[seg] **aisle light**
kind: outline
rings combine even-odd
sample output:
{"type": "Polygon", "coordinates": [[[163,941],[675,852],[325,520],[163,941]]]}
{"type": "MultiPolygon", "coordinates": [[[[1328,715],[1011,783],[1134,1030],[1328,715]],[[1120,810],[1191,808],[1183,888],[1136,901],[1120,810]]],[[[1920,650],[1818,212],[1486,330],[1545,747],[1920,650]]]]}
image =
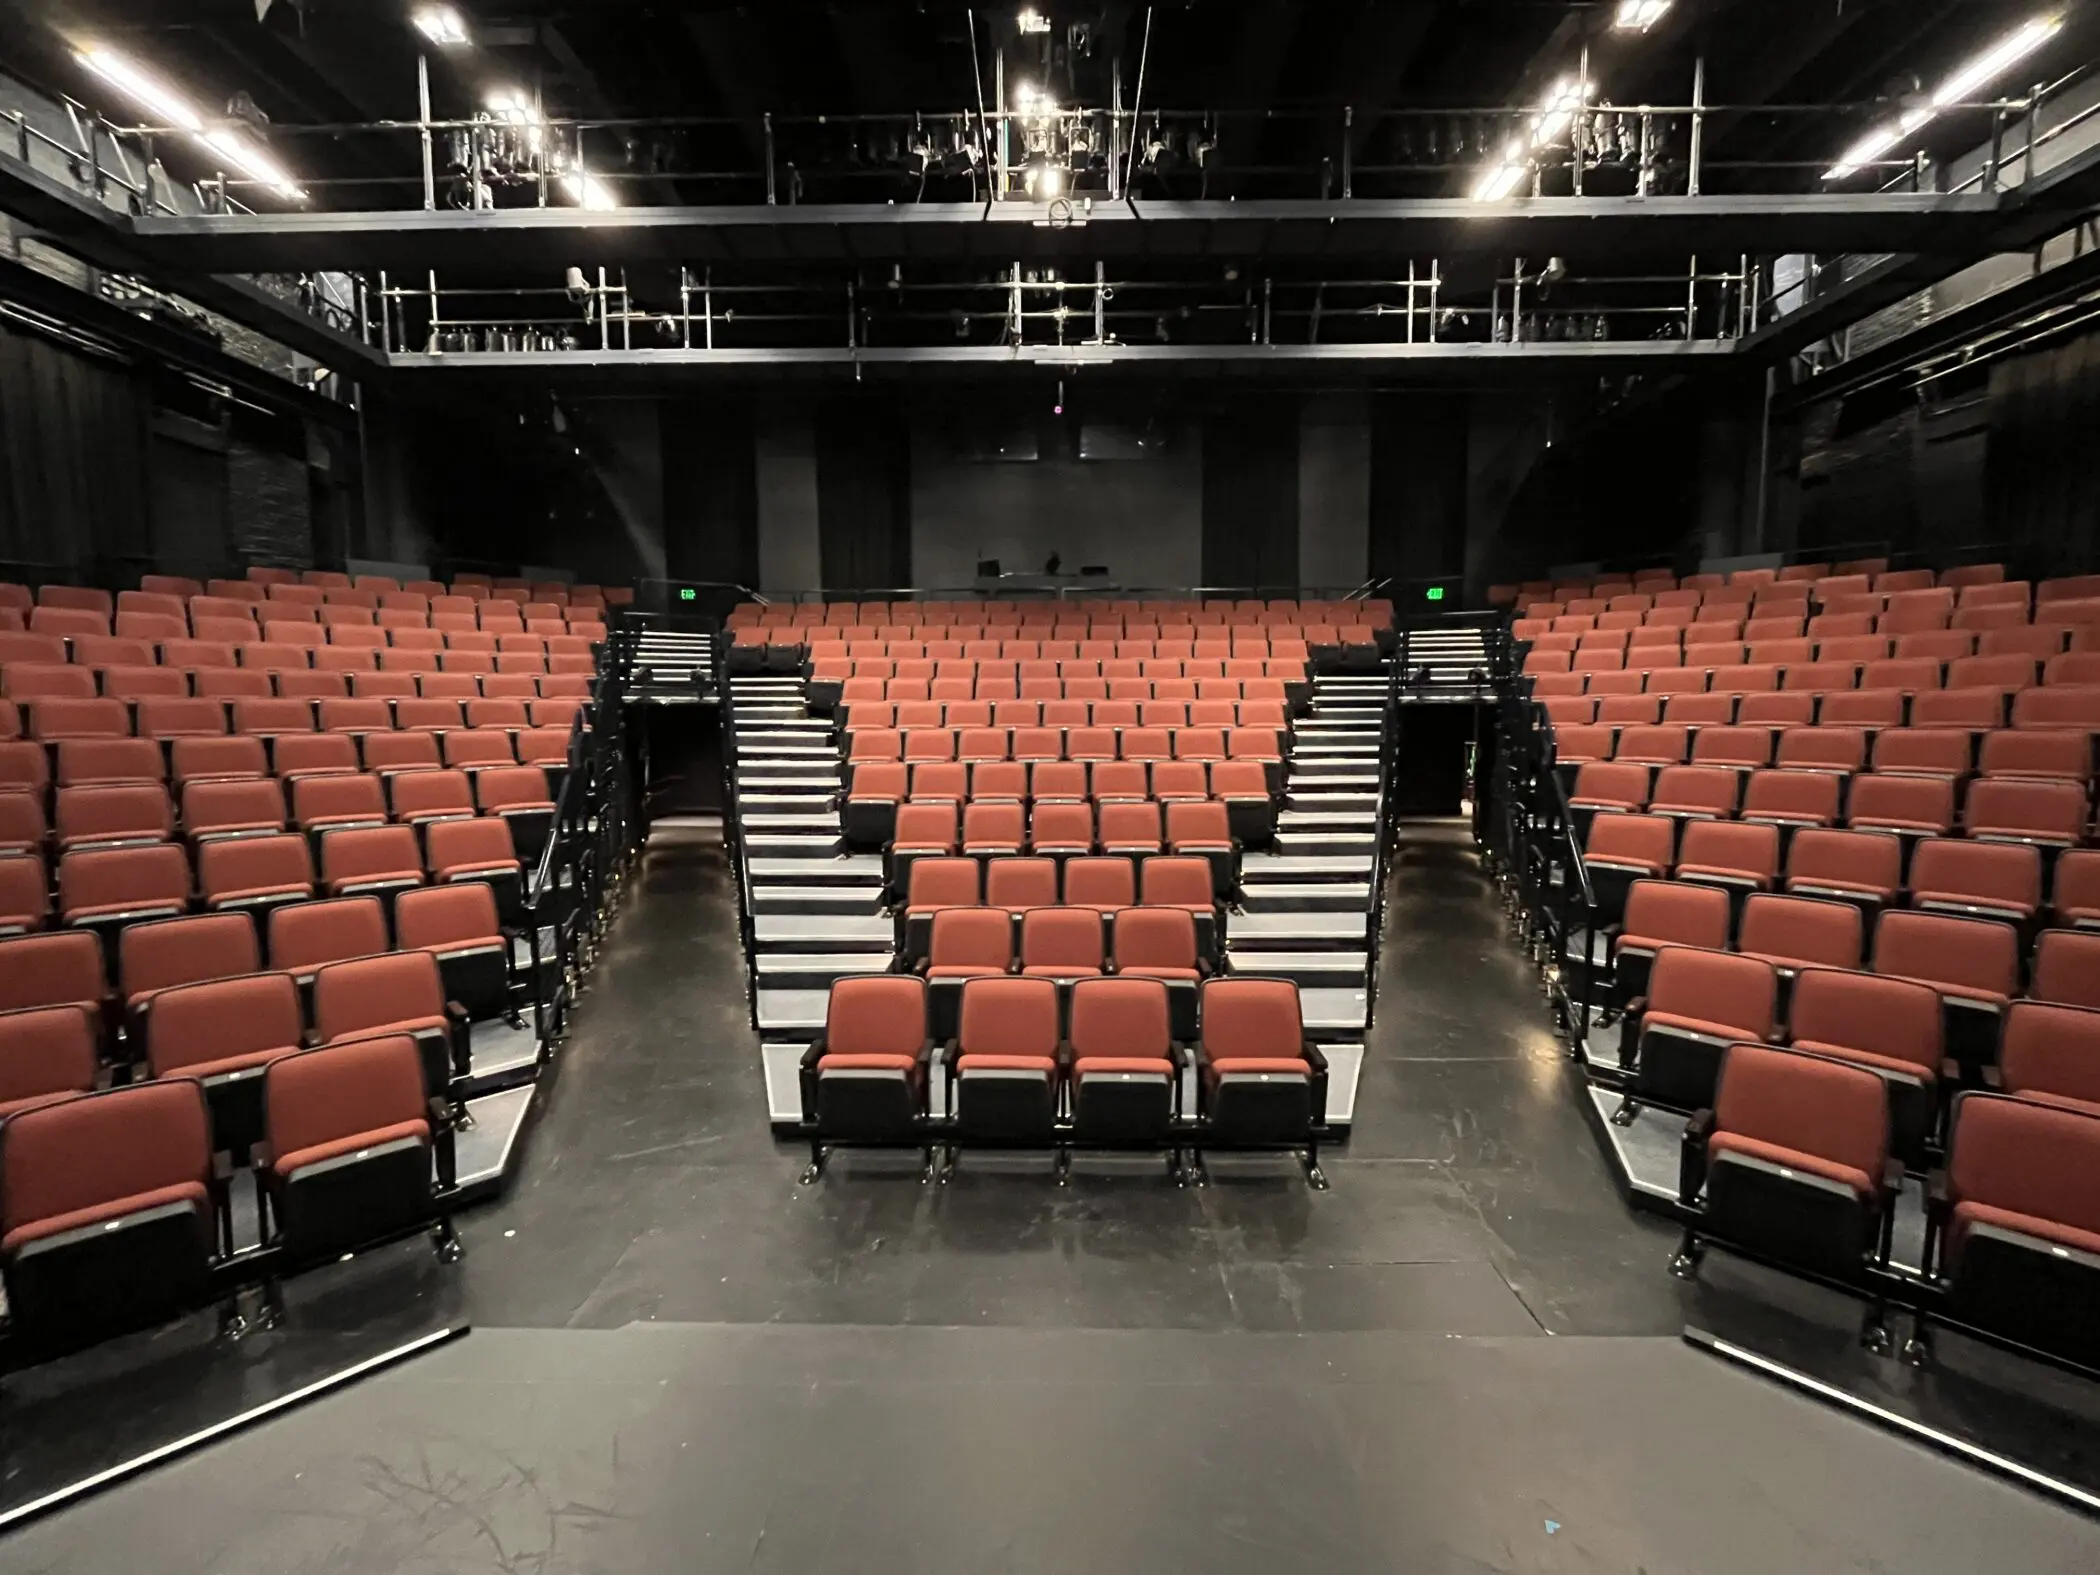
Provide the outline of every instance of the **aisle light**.
{"type": "Polygon", "coordinates": [[[1615,30],[1645,32],[1664,16],[1671,7],[1672,0],[1620,0],[1612,25],[1615,30]]]}
{"type": "Polygon", "coordinates": [[[191,137],[198,144],[251,179],[270,188],[289,200],[303,200],[306,195],[281,165],[229,127],[205,131],[205,121],[192,104],[172,88],[124,56],[99,46],[75,51],[78,62],[119,89],[146,110],[191,137]]]}
{"type": "Polygon", "coordinates": [[[1846,178],[1885,155],[1909,135],[1933,120],[1946,108],[1962,102],[2051,38],[2064,25],[2061,14],[2036,17],[1955,71],[1934,90],[1927,104],[1907,111],[1897,121],[1866,134],[1843,153],[1822,178],[1827,182],[1846,178]]]}

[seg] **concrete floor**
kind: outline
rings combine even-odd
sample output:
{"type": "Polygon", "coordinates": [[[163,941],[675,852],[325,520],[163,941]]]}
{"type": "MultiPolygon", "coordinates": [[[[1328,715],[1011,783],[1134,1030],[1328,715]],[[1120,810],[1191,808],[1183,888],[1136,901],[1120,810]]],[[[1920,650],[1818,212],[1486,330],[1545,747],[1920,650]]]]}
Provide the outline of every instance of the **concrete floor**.
{"type": "Polygon", "coordinates": [[[1180,1190],[1150,1160],[1080,1162],[1067,1190],[1050,1185],[1046,1160],[968,1156],[947,1189],[921,1187],[912,1159],[843,1154],[815,1188],[798,1185],[802,1153],[769,1137],[727,874],[716,846],[687,832],[658,838],[608,947],[509,1197],[462,1220],[467,1260],[447,1269],[413,1242],[294,1282],[288,1327],[227,1350],[190,1325],[7,1381],[0,1487],[9,1502],[447,1319],[476,1324],[466,1341],[35,1525],[0,1547],[0,1568],[208,1570],[1073,1569],[1580,1570],[2092,1569],[2100,1531],[2053,1506],[1691,1352],[1676,1337],[1690,1320],[2089,1480],[2100,1406],[2087,1389],[1981,1353],[1949,1354],[1949,1374],[1915,1375],[1856,1353],[1853,1310],[1836,1297],[1715,1257],[1697,1287],[1667,1276],[1673,1231],[1628,1209],[1613,1187],[1529,969],[1513,949],[1461,826],[1410,827],[1395,876],[1379,1001],[1351,1144],[1326,1158],[1333,1190],[1314,1194],[1288,1160],[1215,1158],[1210,1188],[1180,1190]]]}

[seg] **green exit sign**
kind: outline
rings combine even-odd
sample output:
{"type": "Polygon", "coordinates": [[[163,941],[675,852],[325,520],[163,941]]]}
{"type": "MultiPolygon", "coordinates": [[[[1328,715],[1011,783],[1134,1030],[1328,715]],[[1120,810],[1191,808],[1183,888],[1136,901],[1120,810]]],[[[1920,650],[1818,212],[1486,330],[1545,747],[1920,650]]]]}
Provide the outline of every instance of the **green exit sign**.
{"type": "Polygon", "coordinates": [[[1428,587],[1425,593],[1426,599],[1432,602],[1442,601],[1445,597],[1445,588],[1440,586],[1428,587]]]}
{"type": "Polygon", "coordinates": [[[678,596],[681,601],[690,602],[697,600],[697,589],[689,587],[679,587],[678,596]]]}

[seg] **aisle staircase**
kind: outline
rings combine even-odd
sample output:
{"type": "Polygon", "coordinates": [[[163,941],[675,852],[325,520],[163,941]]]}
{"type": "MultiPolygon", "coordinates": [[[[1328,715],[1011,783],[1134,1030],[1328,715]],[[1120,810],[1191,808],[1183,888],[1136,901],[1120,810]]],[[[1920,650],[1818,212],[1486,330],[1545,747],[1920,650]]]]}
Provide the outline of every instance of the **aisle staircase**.
{"type": "MultiPolygon", "coordinates": [[[[882,855],[845,849],[838,828],[845,773],[831,718],[810,715],[803,682],[794,676],[736,675],[729,679],[731,806],[749,919],[751,1015],[762,1044],[771,1119],[783,1128],[800,1122],[801,1104],[796,1072],[805,1047],[822,1031],[830,983],[846,975],[887,972],[894,960],[895,924],[882,909],[882,855]]],[[[1241,888],[1226,917],[1226,971],[1292,979],[1300,985],[1307,1029],[1332,1066],[1328,1117],[1339,1128],[1351,1122],[1364,1033],[1371,1020],[1384,848],[1388,676],[1334,675],[1314,680],[1311,715],[1297,719],[1274,847],[1243,854],[1241,888]]]]}
{"type": "Polygon", "coordinates": [[[1494,698],[1485,624],[1454,621],[1402,630],[1399,641],[1400,685],[1402,701],[1470,703],[1494,698]]]}

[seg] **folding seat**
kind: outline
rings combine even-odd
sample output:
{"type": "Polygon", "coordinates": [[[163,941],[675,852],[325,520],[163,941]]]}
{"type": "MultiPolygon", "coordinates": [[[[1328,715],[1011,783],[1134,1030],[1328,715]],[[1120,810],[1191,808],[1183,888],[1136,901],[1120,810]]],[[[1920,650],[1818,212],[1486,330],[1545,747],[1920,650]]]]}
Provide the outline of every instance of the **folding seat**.
{"type": "Polygon", "coordinates": [[[478,817],[472,820],[435,821],[424,828],[425,862],[432,883],[481,882],[492,887],[503,922],[515,926],[523,922],[522,867],[508,829],[498,821],[478,817]]]}
{"type": "MultiPolygon", "coordinates": [[[[982,901],[985,905],[1002,908],[1016,917],[1031,908],[1056,906],[1058,902],[1058,874],[1056,861],[1047,858],[1018,856],[992,860],[984,866],[985,889],[982,901]]],[[[968,903],[977,903],[973,875],[968,903]]],[[[940,861],[923,861],[928,865],[940,861]]]]}
{"type": "Polygon", "coordinates": [[[1613,756],[1615,760],[1643,765],[1668,766],[1681,764],[1686,757],[1689,735],[1683,728],[1654,726],[1650,727],[1629,727],[1619,734],[1613,756]]]}
{"type": "Polygon", "coordinates": [[[94,1089],[98,1073],[97,1027],[94,1015],[84,1006],[72,1003],[0,1013],[0,1120],[94,1089]]]}
{"type": "Polygon", "coordinates": [[[1773,825],[1833,825],[1837,819],[1837,804],[1843,779],[1828,771],[1753,771],[1743,789],[1743,820],[1767,821],[1773,825]]]}
{"type": "Polygon", "coordinates": [[[54,835],[61,850],[101,847],[130,847],[166,841],[173,835],[172,811],[164,784],[61,787],[55,797],[54,835]]]}
{"type": "Polygon", "coordinates": [[[1602,924],[1616,923],[1622,913],[1630,885],[1635,879],[1666,877],[1675,861],[1676,825],[1669,818],[1629,813],[1599,813],[1591,820],[1584,837],[1583,863],[1602,924]]]}
{"type": "Polygon", "coordinates": [[[291,814],[299,829],[312,837],[343,828],[385,825],[388,819],[385,792],[379,777],[368,773],[306,775],[291,782],[291,814]]]}
{"type": "MultiPolygon", "coordinates": [[[[1709,685],[1713,691],[1749,696],[1773,692],[1780,689],[1782,668],[1771,664],[1735,662],[1713,666],[1709,685]]],[[[1688,648],[1687,665],[1691,665],[1692,657],[1688,648]]]]}
{"type": "Polygon", "coordinates": [[[1854,727],[1789,727],[1780,733],[1774,760],[1779,767],[1797,770],[1848,773],[1865,770],[1867,755],[1867,736],[1864,730],[1854,727]]]}
{"type": "Polygon", "coordinates": [[[395,900],[396,947],[404,951],[424,951],[437,958],[446,1001],[461,1004],[472,1022],[504,1017],[516,1024],[518,1017],[512,1000],[510,943],[504,932],[494,891],[483,882],[464,882],[405,891],[395,900]]]}
{"type": "Polygon", "coordinates": [[[2017,728],[2063,728],[2087,732],[2100,731],[2100,686],[2075,685],[2029,689],[2014,696],[2011,715],[2012,725],[2017,728]]]}
{"type": "Polygon", "coordinates": [[[2051,899],[2053,922],[2066,927],[2100,930],[2100,851],[2080,849],[2063,852],[2055,862],[2051,899]]]}
{"type": "Polygon", "coordinates": [[[394,822],[422,828],[435,821],[472,818],[475,813],[468,773],[461,770],[444,769],[401,772],[386,781],[386,792],[394,822]]]}
{"type": "Polygon", "coordinates": [[[111,621],[109,615],[75,609],[47,605],[37,606],[27,617],[28,632],[68,639],[111,636],[111,621]]]}
{"type": "Polygon", "coordinates": [[[961,985],[955,1062],[954,1117],[958,1130],[968,1137],[1011,1143],[1049,1142],[1053,1134],[1061,1077],[1058,987],[1049,978],[973,978],[961,985]]]}
{"type": "Polygon", "coordinates": [[[1727,951],[1731,932],[1731,905],[1728,893],[1714,886],[1645,878],[1633,880],[1626,889],[1622,925],[1612,944],[1618,999],[1625,1000],[1645,996],[1654,956],[1665,946],[1680,945],[1727,951]]]}
{"type": "Polygon", "coordinates": [[[68,740],[57,744],[57,783],[62,787],[134,785],[157,785],[165,780],[166,764],[159,744],[150,738],[68,740]]]}
{"type": "MultiPolygon", "coordinates": [[[[1644,758],[1647,749],[1676,729],[1663,730],[1660,726],[1662,701],[1660,697],[1645,695],[1608,695],[1597,702],[1596,720],[1599,725],[1637,731],[1635,746],[1642,753],[1631,758],[1644,758]]],[[[1625,742],[1623,733],[1619,742],[1625,742]]]]}
{"type": "Polygon", "coordinates": [[[2014,1343],[2049,1352],[2082,1365],[2096,1360],[2096,1343],[2087,1309],[2100,1279],[2100,1204],[2090,1180],[2100,1169],[2100,1117],[2079,1109],[1973,1090],[1956,1097],[1950,1128],[1944,1196],[1936,1200],[1932,1220],[1937,1236],[1936,1272],[1946,1316],[2014,1343]]]}
{"type": "MultiPolygon", "coordinates": [[[[1722,674],[1743,675],[1745,652],[1743,646],[1725,633],[1696,627],[1687,630],[1684,648],[1684,668],[1705,671],[1718,680],[1722,674]]],[[[1757,681],[1754,687],[1768,689],[1777,688],[1777,674],[1759,667],[1753,675],[1764,675],[1766,681],[1757,681]]],[[[1719,689],[1724,687],[1720,681],[1714,681],[1712,687],[1719,689]]]]}
{"type": "Polygon", "coordinates": [[[256,778],[268,775],[267,757],[261,740],[243,736],[175,736],[169,746],[171,780],[179,787],[191,782],[256,778]]]}
{"type": "MultiPolygon", "coordinates": [[[[1200,856],[1210,861],[1214,891],[1221,899],[1237,887],[1239,876],[1239,851],[1232,835],[1229,813],[1221,802],[1211,801],[1177,801],[1165,805],[1165,849],[1176,856],[1200,856]]],[[[1134,826],[1128,834],[1129,841],[1119,841],[1116,847],[1139,848],[1138,830],[1134,826]]],[[[1108,832],[1104,826],[1103,845],[1108,848],[1108,832]]]]}
{"type": "Polygon", "coordinates": [[[2100,574],[2057,578],[2043,581],[2036,587],[2036,604],[2038,608],[2057,602],[2076,601],[2100,597],[2100,574]]]}
{"type": "Polygon", "coordinates": [[[1091,762],[1118,759],[1117,737],[1112,728],[1087,726],[1068,728],[1064,743],[1064,757],[1069,760],[1091,762]]]}
{"type": "Polygon", "coordinates": [[[924,762],[954,761],[956,757],[956,734],[951,730],[943,728],[909,728],[904,733],[904,759],[909,765],[924,762]]]}
{"type": "Polygon", "coordinates": [[[2093,775],[2092,741],[2089,733],[2067,730],[2029,729],[1992,731],[1983,736],[1980,769],[1985,776],[2063,780],[2082,784],[2093,775]]]}
{"type": "Polygon", "coordinates": [[[1090,794],[1088,768],[1084,763],[1043,760],[1034,763],[1030,769],[1030,796],[1039,804],[1049,802],[1083,802],[1090,794]]]}
{"type": "Polygon", "coordinates": [[[2038,1000],[2087,1008],[2100,1008],[2100,937],[2082,930],[2043,930],[2035,948],[2028,994],[2038,1000]]]}
{"type": "Polygon", "coordinates": [[[196,668],[191,674],[196,695],[220,701],[273,699],[275,695],[270,673],[265,671],[230,668],[196,668]]]}
{"type": "MultiPolygon", "coordinates": [[[[1599,701],[1587,697],[1573,696],[1563,697],[1555,696],[1542,699],[1538,702],[1548,721],[1557,730],[1577,726],[1588,727],[1596,724],[1599,710],[1599,701]]],[[[1601,755],[1593,754],[1588,758],[1609,758],[1609,740],[1601,755]]]]}
{"type": "Polygon", "coordinates": [[[329,831],[319,839],[321,882],[331,896],[389,893],[424,883],[414,830],[404,825],[360,825],[329,831]]]}
{"type": "Polygon", "coordinates": [[[959,814],[957,804],[951,800],[901,804],[897,809],[893,834],[886,853],[890,889],[897,890],[906,888],[910,865],[919,857],[952,855],[957,851],[959,814]]]}
{"type": "Polygon", "coordinates": [[[0,1160],[0,1265],[9,1304],[11,1336],[32,1351],[71,1348],[122,1330],[155,1324],[204,1301],[210,1293],[215,1239],[211,1142],[204,1094],[194,1081],[124,1087],[44,1104],[10,1118],[0,1160]]]}
{"type": "Polygon", "coordinates": [[[1874,614],[1867,612],[1830,612],[1826,611],[1809,619],[1805,632],[1811,639],[1826,643],[1834,640],[1874,637],[1874,614]]]}
{"type": "MultiPolygon", "coordinates": [[[[1693,738],[1690,763],[1697,766],[1725,767],[1741,771],[1756,771],[1770,764],[1774,737],[1768,728],[1714,725],[1701,727],[1693,738]]],[[[1690,696],[1683,699],[1717,701],[1730,704],[1724,696],[1690,696]]]]}
{"type": "Polygon", "coordinates": [[[42,745],[34,742],[18,740],[0,744],[0,791],[34,795],[41,804],[51,779],[50,752],[42,745]]]}
{"type": "Polygon", "coordinates": [[[1872,971],[1931,985],[1942,997],[1951,1053],[1969,1066],[1985,1064],[1994,1053],[2001,1016],[2018,988],[2018,932],[2007,922],[1889,908],[1881,916],[1876,927],[1872,971]]]}
{"type": "Polygon", "coordinates": [[[2048,659],[2044,666],[2043,682],[2045,686],[2071,686],[2100,687],[2100,650],[2076,650],[2048,659]]]}
{"type": "Polygon", "coordinates": [[[1650,813],[1675,818],[1725,818],[1734,815],[1742,789],[1741,775],[1733,768],[1706,766],[1671,766],[1657,772],[1645,806],[1627,805],[1631,808],[1645,807],[1650,813]]]}
{"type": "Polygon", "coordinates": [[[1158,853],[1162,850],[1160,804],[1150,801],[1111,801],[1101,803],[1098,808],[1097,843],[1104,854],[1140,857],[1158,853]]]}
{"type": "Polygon", "coordinates": [[[58,869],[58,904],[63,923],[91,928],[102,934],[114,934],[124,926],[147,919],[181,915],[188,907],[191,874],[182,848],[162,843],[137,846],[89,847],[63,853],[58,869]]]}
{"type": "Polygon", "coordinates": [[[2003,695],[1997,690],[1970,689],[1966,690],[1924,690],[1913,695],[1909,720],[1913,727],[1963,728],[1978,731],[1985,731],[2004,726],[2005,706],[2003,695]]]}
{"type": "Polygon", "coordinates": [[[22,704],[52,700],[93,700],[97,692],[94,673],[89,668],[58,663],[33,663],[10,661],[0,668],[0,686],[8,698],[22,704]]]}
{"type": "Polygon", "coordinates": [[[934,1037],[944,1039],[954,1036],[957,996],[964,979],[1008,976],[1013,970],[1014,924],[1004,908],[949,906],[932,910],[923,972],[930,985],[934,1037]]]}
{"type": "MultiPolygon", "coordinates": [[[[1575,765],[1587,771],[1591,762],[1609,761],[1616,739],[1616,729],[1602,725],[1571,725],[1555,728],[1553,742],[1555,761],[1563,766],[1575,765]]],[[[1647,770],[1639,767],[1640,780],[1634,805],[1646,795],[1647,770]]],[[[1584,788],[1578,776],[1577,794],[1598,791],[1601,779],[1593,777],[1589,788],[1584,788]]],[[[1629,774],[1624,779],[1630,791],[1633,779],[1629,774]]],[[[1578,807],[1599,807],[1586,803],[1578,807]]],[[[1615,775],[1610,780],[1615,782],[1620,779],[1615,775]]]]}
{"type": "Polygon", "coordinates": [[[1676,879],[1717,885],[1736,893],[1769,889],[1776,883],[1780,859],[1779,829],[1774,824],[1694,819],[1686,823],[1678,850],[1675,871],[1676,879]]]}
{"type": "Polygon", "coordinates": [[[443,978],[435,954],[418,949],[325,964],[313,975],[312,1008],[315,1038],[325,1045],[406,1036],[415,1041],[420,1055],[426,1092],[439,1097],[472,1069],[468,1017],[463,1004],[446,1000],[443,978]]]}
{"type": "Polygon", "coordinates": [[[1918,909],[2005,920],[2019,925],[2031,922],[2041,907],[2043,864],[2039,850],[2031,846],[1934,839],[1920,843],[1913,860],[1910,879],[1913,905],[1918,909]]]}
{"type": "Polygon", "coordinates": [[[924,1110],[926,1077],[933,1036],[926,983],[912,976],[886,975],[839,979],[830,990],[824,1034],[807,1050],[800,1068],[804,1112],[815,1128],[812,1164],[804,1180],[814,1181],[824,1159],[824,1139],[879,1142],[907,1140],[916,1132],[924,1110]]]}
{"type": "Polygon", "coordinates": [[[2016,691],[2037,685],[2040,664],[2034,657],[2021,655],[1965,657],[1952,661],[1947,668],[1946,687],[1950,689],[1978,688],[2016,691]]]}
{"type": "Polygon", "coordinates": [[[1030,849],[1036,853],[1068,856],[1091,854],[1095,848],[1093,807],[1087,803],[1047,802],[1038,797],[1030,823],[1030,849]]]}
{"type": "Polygon", "coordinates": [[[1326,1062],[1317,1049],[1305,1038],[1297,986],[1286,980],[1223,978],[1207,980],[1201,987],[1201,1034],[1196,1053],[1205,1140],[1214,1145],[1305,1145],[1308,1174],[1316,1186],[1324,1185],[1312,1146],[1313,1132],[1325,1122],[1326,1062]]]}
{"type": "Polygon", "coordinates": [[[1127,800],[1144,800],[1152,796],[1148,768],[1144,761],[1099,761],[1092,764],[1089,770],[1089,794],[1098,804],[1127,800]]]}
{"type": "Polygon", "coordinates": [[[2031,1101],[2100,1116],[2100,1011],[2020,1000],[2007,1013],[2000,1055],[2000,1085],[2005,1091],[2031,1101]]]}
{"type": "Polygon", "coordinates": [[[268,910],[287,903],[308,901],[314,893],[311,856],[305,837],[289,834],[214,839],[200,843],[197,854],[200,895],[205,908],[215,911],[227,909],[268,910]]]}
{"type": "Polygon", "coordinates": [[[1634,1071],[1629,1104],[1652,1104],[1689,1112],[1711,1107],[1722,1056],[1731,1044],[1744,1041],[1760,1045],[1773,1037],[1777,1017],[1778,975],[1772,965],[1760,959],[1675,945],[1662,947],[1651,965],[1648,994],[1629,1005],[1622,1058],[1634,1071]]]}
{"type": "Polygon", "coordinates": [[[969,767],[959,762],[923,762],[911,766],[910,800],[917,802],[947,801],[961,804],[969,795],[969,767]]]}
{"type": "Polygon", "coordinates": [[[1024,839],[1024,816],[1021,804],[1016,801],[972,802],[964,807],[962,825],[962,851],[966,856],[991,858],[1020,853],[1024,839]]]}
{"type": "Polygon", "coordinates": [[[386,699],[363,698],[327,698],[320,701],[317,707],[318,726],[322,731],[355,734],[393,731],[392,703],[386,699]]]}
{"type": "Polygon", "coordinates": [[[2064,781],[1985,777],[1971,783],[1964,803],[1964,826],[1971,839],[2024,842],[2053,847],[2073,847],[2084,839],[2090,814],[2084,784],[2064,781]]]}
{"type": "Polygon", "coordinates": [[[1103,914],[1088,906],[1034,908],[1022,914],[1020,932],[1020,972],[1027,978],[1064,980],[1101,975],[1105,968],[1103,914]]]}
{"type": "Polygon", "coordinates": [[[34,848],[9,848],[10,832],[4,818],[4,806],[9,799],[27,796],[0,794],[0,938],[19,935],[44,928],[49,912],[49,885],[42,858],[34,848]]]}
{"type": "Polygon", "coordinates": [[[1846,824],[1853,829],[1891,831],[1913,836],[1946,836],[1954,824],[1954,784],[1951,778],[1917,775],[1885,775],[1876,773],[1853,776],[1848,797],[1846,824]]]}
{"type": "MultiPolygon", "coordinates": [[[[1761,614],[1747,619],[1743,632],[1745,642],[1755,647],[1771,641],[1792,650],[1804,637],[1805,617],[1798,615],[1769,615],[1761,614]]],[[[1770,660],[1805,660],[1805,657],[1774,657],[1770,660]]]]}
{"type": "Polygon", "coordinates": [[[265,777],[192,780],[182,787],[182,816],[185,835],[198,844],[225,838],[281,834],[285,831],[286,815],[282,791],[277,781],[265,777]]]}
{"type": "Polygon", "coordinates": [[[1863,1066],[1746,1042],[1725,1048],[1712,1087],[1713,1108],[1688,1131],[1684,1203],[1701,1205],[1687,1236],[1687,1248],[1705,1236],[1824,1279],[1854,1285],[1886,1265],[1885,1236],[1897,1199],[1886,1173],[1890,1146],[1889,1117],[1881,1081],[1863,1066]]]}

